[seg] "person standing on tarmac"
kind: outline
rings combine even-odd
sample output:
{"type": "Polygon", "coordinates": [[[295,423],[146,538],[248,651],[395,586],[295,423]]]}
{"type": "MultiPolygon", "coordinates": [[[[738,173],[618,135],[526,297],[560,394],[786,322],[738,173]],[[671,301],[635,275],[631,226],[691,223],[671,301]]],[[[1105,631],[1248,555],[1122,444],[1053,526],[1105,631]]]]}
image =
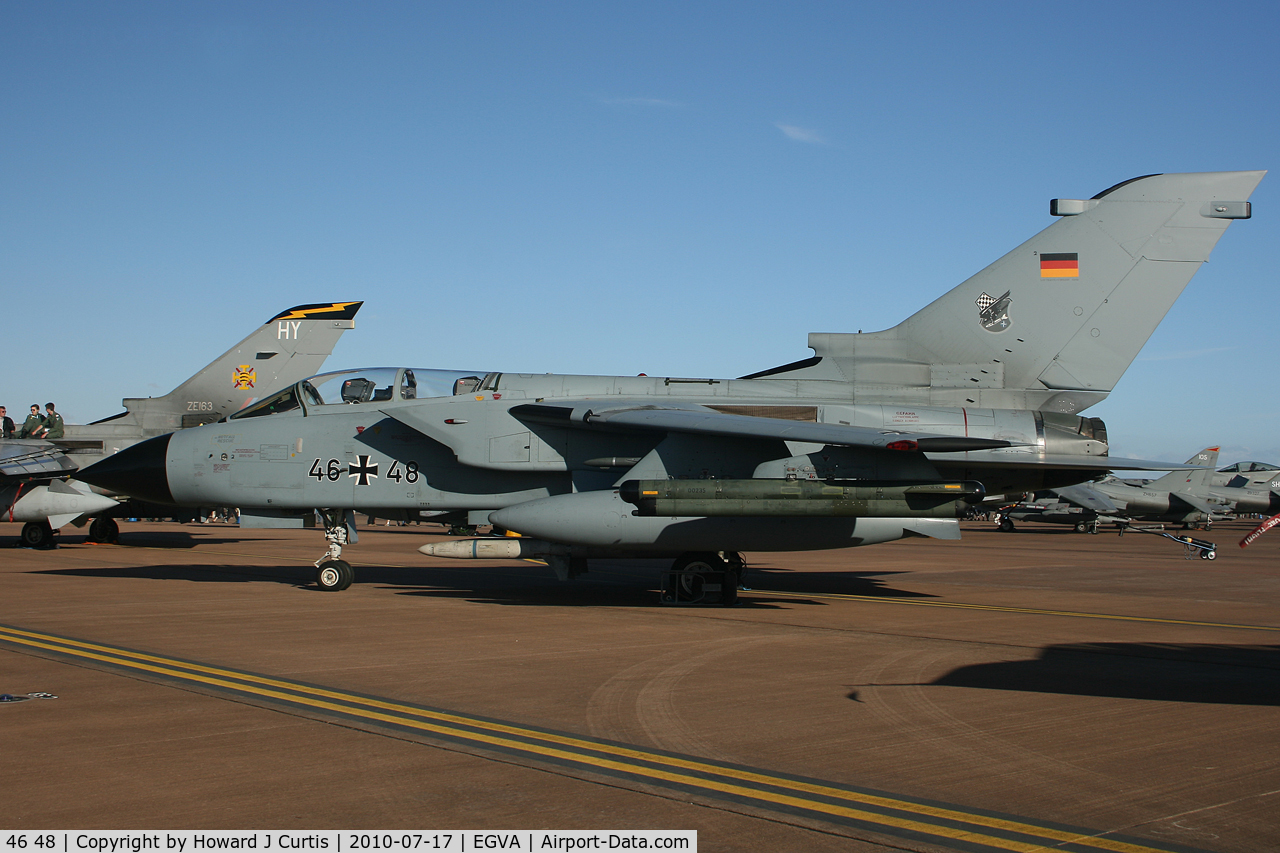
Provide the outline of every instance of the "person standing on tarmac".
{"type": "Polygon", "coordinates": [[[28,438],[41,438],[46,430],[45,423],[45,419],[40,413],[39,404],[32,404],[30,408],[30,413],[25,420],[18,437],[23,439],[28,438]]]}
{"type": "Polygon", "coordinates": [[[53,402],[46,403],[46,411],[45,420],[46,432],[42,437],[48,439],[60,439],[64,437],[64,422],[62,416],[55,411],[55,407],[53,402]]]}
{"type": "Polygon", "coordinates": [[[5,440],[14,438],[16,428],[13,419],[8,417],[6,407],[0,405],[0,438],[7,439],[5,440]]]}

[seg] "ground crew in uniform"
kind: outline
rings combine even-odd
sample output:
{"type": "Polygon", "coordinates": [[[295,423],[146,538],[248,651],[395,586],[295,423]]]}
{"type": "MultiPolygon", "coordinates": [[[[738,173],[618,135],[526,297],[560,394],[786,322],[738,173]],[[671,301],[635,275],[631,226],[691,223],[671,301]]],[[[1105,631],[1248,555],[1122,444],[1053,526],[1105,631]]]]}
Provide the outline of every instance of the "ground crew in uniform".
{"type": "Polygon", "coordinates": [[[48,402],[46,405],[46,412],[45,419],[46,431],[43,437],[47,439],[60,439],[64,437],[64,422],[62,416],[55,411],[54,403],[48,402]]]}
{"type": "Polygon", "coordinates": [[[16,428],[13,419],[8,417],[6,407],[0,405],[0,438],[6,439],[10,439],[14,438],[16,428]]]}
{"type": "Polygon", "coordinates": [[[30,413],[27,417],[18,436],[20,438],[41,438],[46,430],[45,423],[45,419],[40,413],[39,404],[32,404],[30,408],[30,413]]]}

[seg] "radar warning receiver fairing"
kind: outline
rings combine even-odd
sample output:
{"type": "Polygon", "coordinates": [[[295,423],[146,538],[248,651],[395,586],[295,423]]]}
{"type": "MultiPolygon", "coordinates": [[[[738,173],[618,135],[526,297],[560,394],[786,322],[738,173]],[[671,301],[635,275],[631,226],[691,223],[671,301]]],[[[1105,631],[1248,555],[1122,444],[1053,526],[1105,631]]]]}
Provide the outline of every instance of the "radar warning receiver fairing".
{"type": "Polygon", "coordinates": [[[358,371],[304,383],[222,422],[153,439],[83,471],[85,480],[151,500],[190,505],[233,505],[289,523],[318,510],[331,548],[319,564],[317,580],[324,590],[349,586],[353,570],[339,555],[354,532],[354,510],[394,519],[445,512],[472,524],[494,524],[521,537],[443,542],[420,549],[433,556],[545,559],[563,578],[584,571],[593,557],[668,556],[690,587],[732,598],[741,552],[843,548],[918,536],[959,538],[958,516],[982,496],[1066,486],[1122,469],[1169,470],[1169,464],[1110,458],[1104,423],[1078,414],[1106,396],[1232,220],[1250,217],[1248,200],[1263,171],[1145,176],[1084,200],[1055,199],[1050,208],[1060,219],[893,329],[867,334],[811,333],[812,358],[737,379],[508,373],[431,374],[418,370],[358,371]]]}

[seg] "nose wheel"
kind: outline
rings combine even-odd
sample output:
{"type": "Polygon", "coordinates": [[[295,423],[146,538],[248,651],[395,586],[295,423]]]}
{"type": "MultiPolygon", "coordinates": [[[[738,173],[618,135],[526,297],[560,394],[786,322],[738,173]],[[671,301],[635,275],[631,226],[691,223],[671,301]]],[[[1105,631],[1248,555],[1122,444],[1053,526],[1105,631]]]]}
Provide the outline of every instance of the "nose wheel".
{"type": "Polygon", "coordinates": [[[347,589],[354,580],[354,571],[350,564],[341,560],[324,560],[317,568],[317,586],[322,591],[338,592],[347,589]]]}

